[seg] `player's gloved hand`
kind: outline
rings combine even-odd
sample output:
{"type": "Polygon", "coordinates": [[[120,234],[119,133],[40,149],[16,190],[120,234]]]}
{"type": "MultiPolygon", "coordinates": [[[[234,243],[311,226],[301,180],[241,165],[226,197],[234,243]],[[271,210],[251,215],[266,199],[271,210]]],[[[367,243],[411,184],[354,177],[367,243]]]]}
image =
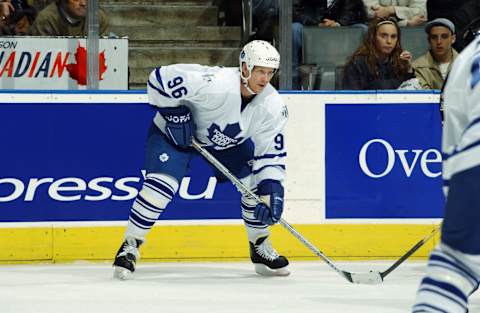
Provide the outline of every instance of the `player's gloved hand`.
{"type": "Polygon", "coordinates": [[[165,127],[165,133],[168,139],[172,141],[176,145],[180,147],[185,148],[191,146],[192,142],[192,136],[194,136],[195,129],[195,125],[189,108],[183,105],[178,107],[160,108],[158,111],[164,118],[166,122],[165,127]]]}
{"type": "Polygon", "coordinates": [[[276,223],[280,220],[283,211],[284,195],[284,191],[283,187],[280,182],[273,180],[264,180],[258,185],[258,189],[257,193],[260,197],[260,198],[266,202],[257,204],[254,213],[255,218],[261,222],[268,225],[272,225],[276,223]]]}

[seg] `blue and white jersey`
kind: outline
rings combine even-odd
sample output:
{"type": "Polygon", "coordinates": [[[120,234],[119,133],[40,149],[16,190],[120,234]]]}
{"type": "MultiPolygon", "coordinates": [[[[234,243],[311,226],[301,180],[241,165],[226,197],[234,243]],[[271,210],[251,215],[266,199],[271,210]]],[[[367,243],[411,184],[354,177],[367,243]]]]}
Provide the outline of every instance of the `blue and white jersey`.
{"type": "MultiPolygon", "coordinates": [[[[250,138],[255,145],[253,171],[256,183],[266,179],[284,181],[286,149],[284,139],[284,130],[288,117],[287,107],[278,92],[270,84],[247,105],[242,112],[241,108],[242,102],[240,90],[240,73],[238,68],[211,67],[194,64],[177,64],[157,68],[150,74],[147,88],[150,105],[163,108],[184,105],[189,108],[196,126],[196,131],[195,135],[198,141],[216,150],[227,149],[240,144],[250,138]]],[[[154,122],[161,131],[165,132],[165,121],[161,114],[157,113],[154,118],[154,122]]]]}
{"type": "Polygon", "coordinates": [[[443,176],[445,183],[445,194],[448,194],[448,189],[449,181],[453,175],[480,165],[480,38],[477,38],[464,50],[456,60],[449,75],[448,79],[444,92],[445,118],[442,147],[444,157],[443,170],[443,176]]]}

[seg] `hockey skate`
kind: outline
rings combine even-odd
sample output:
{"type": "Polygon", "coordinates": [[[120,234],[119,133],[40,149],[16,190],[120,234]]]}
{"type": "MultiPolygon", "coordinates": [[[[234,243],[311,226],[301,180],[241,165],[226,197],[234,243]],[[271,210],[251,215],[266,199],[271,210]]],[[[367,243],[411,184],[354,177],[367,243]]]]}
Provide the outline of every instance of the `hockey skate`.
{"type": "Polygon", "coordinates": [[[139,252],[138,248],[142,243],[142,241],[131,237],[128,237],[121,246],[118,251],[116,255],[115,260],[113,264],[114,268],[114,277],[123,280],[128,279],[135,270],[136,263],[139,258],[139,252]]]}
{"type": "Polygon", "coordinates": [[[272,246],[268,236],[259,238],[255,243],[250,242],[250,254],[251,260],[254,264],[256,272],[261,275],[270,276],[288,276],[290,272],[287,267],[289,263],[287,259],[283,256],[281,256],[276,252],[272,246]]]}

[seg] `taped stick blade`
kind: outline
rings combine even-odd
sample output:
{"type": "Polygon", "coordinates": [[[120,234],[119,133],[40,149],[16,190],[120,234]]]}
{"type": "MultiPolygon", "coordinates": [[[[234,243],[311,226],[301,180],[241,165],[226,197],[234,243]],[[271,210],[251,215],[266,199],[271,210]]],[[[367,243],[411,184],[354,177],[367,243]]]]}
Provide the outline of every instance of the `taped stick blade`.
{"type": "Polygon", "coordinates": [[[361,284],[367,284],[372,285],[379,284],[383,282],[383,279],[380,272],[376,271],[371,271],[367,273],[350,273],[352,279],[352,283],[361,284]]]}

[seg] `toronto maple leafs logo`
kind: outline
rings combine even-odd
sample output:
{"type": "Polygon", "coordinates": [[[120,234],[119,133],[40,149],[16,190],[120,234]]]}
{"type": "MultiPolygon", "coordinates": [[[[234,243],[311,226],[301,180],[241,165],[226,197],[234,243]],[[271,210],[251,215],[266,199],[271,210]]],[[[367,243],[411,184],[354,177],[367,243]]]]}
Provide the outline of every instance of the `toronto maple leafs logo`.
{"type": "Polygon", "coordinates": [[[208,133],[209,133],[208,137],[212,143],[220,147],[224,148],[236,145],[239,142],[244,138],[242,137],[236,138],[241,131],[241,129],[238,123],[232,124],[227,124],[223,132],[217,124],[213,123],[208,129],[208,133]]]}
{"type": "Polygon", "coordinates": [[[159,160],[164,163],[164,162],[168,161],[169,157],[169,155],[168,154],[164,152],[165,153],[163,153],[159,156],[159,160]]]}

